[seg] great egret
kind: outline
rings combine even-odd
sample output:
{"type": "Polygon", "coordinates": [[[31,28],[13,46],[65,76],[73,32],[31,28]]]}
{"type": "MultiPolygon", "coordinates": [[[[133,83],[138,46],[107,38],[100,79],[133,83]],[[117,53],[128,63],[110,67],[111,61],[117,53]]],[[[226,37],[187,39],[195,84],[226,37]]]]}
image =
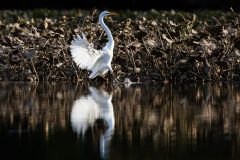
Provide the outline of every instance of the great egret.
{"type": "Polygon", "coordinates": [[[111,66],[111,62],[113,57],[114,41],[113,37],[110,30],[109,29],[104,22],[104,17],[106,16],[113,15],[117,15],[117,13],[107,12],[109,11],[103,11],[99,16],[99,22],[102,27],[106,33],[109,41],[107,42],[105,47],[102,48],[102,50],[98,50],[94,49],[94,45],[93,44],[88,42],[85,35],[82,32],[82,37],[78,35],[72,40],[70,48],[73,59],[78,66],[82,69],[86,69],[90,71],[92,72],[89,76],[90,80],[98,76],[104,76],[109,70],[114,78],[115,77],[111,66]]]}
{"type": "Polygon", "coordinates": [[[112,94],[108,94],[107,92],[102,89],[97,89],[93,87],[90,87],[89,90],[90,90],[90,94],[89,95],[80,97],[79,99],[74,102],[71,112],[71,123],[74,133],[75,131],[78,135],[82,135],[84,138],[84,135],[89,127],[93,127],[94,123],[97,119],[101,119],[106,123],[107,127],[107,128],[101,136],[100,139],[100,149],[101,157],[105,159],[108,155],[110,142],[114,131],[115,121],[113,107],[111,100],[112,100],[112,94]]]}

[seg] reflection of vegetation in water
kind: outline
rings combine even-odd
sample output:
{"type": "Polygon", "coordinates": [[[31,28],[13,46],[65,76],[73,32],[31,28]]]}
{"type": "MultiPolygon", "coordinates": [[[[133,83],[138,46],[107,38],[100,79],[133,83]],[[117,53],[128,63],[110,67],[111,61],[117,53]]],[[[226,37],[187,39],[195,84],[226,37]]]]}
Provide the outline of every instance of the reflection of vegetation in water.
{"type": "Polygon", "coordinates": [[[17,84],[13,84],[1,83],[1,97],[0,95],[1,102],[1,117],[2,121],[11,122],[9,123],[17,128],[15,129],[21,130],[22,125],[27,119],[28,126],[24,129],[35,130],[40,123],[46,133],[47,136],[49,132],[53,132],[55,128],[66,128],[68,124],[70,107],[75,96],[73,86],[69,85],[39,85],[23,84],[21,83],[17,84]]]}
{"type": "MultiPolygon", "coordinates": [[[[239,92],[233,92],[234,88],[230,87],[225,88],[227,87],[211,86],[208,85],[196,87],[192,86],[184,87],[174,87],[166,86],[158,89],[149,87],[147,90],[138,88],[134,89],[124,89],[119,92],[116,98],[123,96],[129,97],[132,100],[127,100],[127,102],[125,98],[119,100],[117,103],[120,107],[116,107],[116,112],[121,116],[120,112],[126,112],[129,120],[127,125],[131,124],[135,120],[142,121],[142,124],[148,126],[161,126],[163,131],[169,132],[178,122],[183,131],[190,130],[184,127],[189,127],[194,128],[202,124],[214,125],[214,123],[223,123],[219,120],[224,119],[227,123],[231,122],[236,121],[239,110],[239,92]]],[[[225,133],[232,133],[232,131],[226,131],[229,129],[229,125],[225,124],[223,125],[227,128],[223,128],[225,133]]],[[[196,130],[193,129],[192,131],[194,134],[196,130]]]]}
{"type": "MultiPolygon", "coordinates": [[[[108,89],[113,91],[113,102],[115,118],[115,134],[113,138],[117,136],[122,137],[122,140],[127,140],[130,144],[137,140],[144,142],[145,139],[152,139],[152,145],[157,149],[158,147],[165,146],[169,148],[179,146],[197,146],[203,143],[208,143],[208,139],[218,142],[222,142],[227,139],[233,148],[240,144],[240,91],[237,85],[201,85],[173,86],[167,85],[165,86],[151,86],[108,89]],[[220,137],[224,139],[217,139],[220,137]]],[[[20,131],[26,129],[33,131],[40,125],[46,134],[54,134],[55,130],[64,129],[69,128],[70,113],[73,103],[79,96],[88,94],[86,85],[78,86],[69,85],[41,85],[19,84],[13,84],[1,83],[0,99],[1,123],[7,123],[20,131]],[[23,126],[27,123],[27,127],[23,126]]]]}
{"type": "Polygon", "coordinates": [[[115,107],[116,118],[116,128],[118,129],[115,134],[119,134],[123,139],[127,139],[130,144],[137,139],[151,139],[153,143],[153,147],[156,149],[162,146],[168,147],[173,149],[178,146],[182,147],[186,147],[190,146],[195,147],[205,144],[215,143],[221,145],[227,142],[232,144],[232,149],[236,151],[238,157],[237,147],[240,141],[239,133],[240,129],[240,91],[236,86],[226,85],[222,86],[214,85],[192,85],[179,87],[172,86],[156,87],[149,87],[142,89],[138,88],[132,89],[124,89],[120,91],[115,95],[117,103],[115,107]],[[127,100],[123,98],[119,100],[118,97],[128,97],[127,100]]]}

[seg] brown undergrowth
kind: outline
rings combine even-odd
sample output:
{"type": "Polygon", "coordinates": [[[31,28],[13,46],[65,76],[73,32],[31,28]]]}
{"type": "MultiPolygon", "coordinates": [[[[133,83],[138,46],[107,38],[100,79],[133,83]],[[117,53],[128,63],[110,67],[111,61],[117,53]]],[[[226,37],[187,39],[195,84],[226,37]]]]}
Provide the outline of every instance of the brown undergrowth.
{"type": "MultiPolygon", "coordinates": [[[[105,20],[111,31],[115,41],[114,58],[112,62],[113,69],[116,75],[121,79],[129,78],[133,81],[147,82],[145,81],[168,82],[203,81],[238,81],[240,77],[240,20],[239,15],[233,11],[226,13],[205,11],[194,13],[185,13],[172,11],[166,12],[153,10],[148,12],[119,12],[123,16],[109,18],[105,20]]],[[[70,53],[69,46],[74,35],[84,32],[88,39],[99,49],[107,42],[107,38],[103,30],[97,22],[99,11],[50,11],[1,11],[0,22],[0,81],[89,81],[87,71],[79,69],[73,61],[70,53]]],[[[107,75],[105,78],[97,78],[92,81],[111,81],[111,76],[107,75]]]]}

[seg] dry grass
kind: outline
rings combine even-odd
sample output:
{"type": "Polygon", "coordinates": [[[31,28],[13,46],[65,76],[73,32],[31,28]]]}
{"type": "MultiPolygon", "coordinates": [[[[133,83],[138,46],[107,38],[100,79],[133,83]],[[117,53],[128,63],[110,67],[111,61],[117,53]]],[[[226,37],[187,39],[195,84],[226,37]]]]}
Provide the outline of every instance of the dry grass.
{"type": "MultiPolygon", "coordinates": [[[[240,42],[239,15],[233,11],[227,13],[221,12],[211,12],[185,13],[172,11],[168,12],[160,12],[152,10],[148,12],[121,12],[123,16],[110,18],[106,22],[113,34],[116,45],[114,52],[114,58],[112,63],[114,71],[120,79],[130,78],[132,81],[136,81],[147,82],[145,81],[170,82],[199,81],[238,81],[240,77],[240,42]]],[[[87,71],[80,70],[72,60],[69,49],[69,45],[74,35],[84,32],[89,40],[93,42],[97,48],[101,48],[107,40],[102,29],[97,22],[98,11],[94,12],[80,11],[53,11],[37,10],[35,11],[2,11],[0,22],[0,81],[89,81],[87,71]]],[[[110,76],[103,78],[97,78],[92,81],[106,81],[110,80],[110,76]]]]}

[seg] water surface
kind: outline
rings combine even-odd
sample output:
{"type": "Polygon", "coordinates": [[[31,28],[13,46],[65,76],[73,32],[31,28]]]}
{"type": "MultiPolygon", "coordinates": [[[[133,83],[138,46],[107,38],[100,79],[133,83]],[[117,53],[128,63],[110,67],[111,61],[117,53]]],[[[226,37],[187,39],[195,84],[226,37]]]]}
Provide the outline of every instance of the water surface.
{"type": "Polygon", "coordinates": [[[176,86],[170,85],[114,86],[109,85],[69,84],[39,84],[37,85],[25,83],[0,83],[0,149],[3,157],[7,157],[10,159],[52,159],[50,160],[80,159],[166,159],[170,160],[175,159],[221,159],[239,159],[240,129],[240,87],[237,85],[222,85],[196,84],[176,86]]]}

